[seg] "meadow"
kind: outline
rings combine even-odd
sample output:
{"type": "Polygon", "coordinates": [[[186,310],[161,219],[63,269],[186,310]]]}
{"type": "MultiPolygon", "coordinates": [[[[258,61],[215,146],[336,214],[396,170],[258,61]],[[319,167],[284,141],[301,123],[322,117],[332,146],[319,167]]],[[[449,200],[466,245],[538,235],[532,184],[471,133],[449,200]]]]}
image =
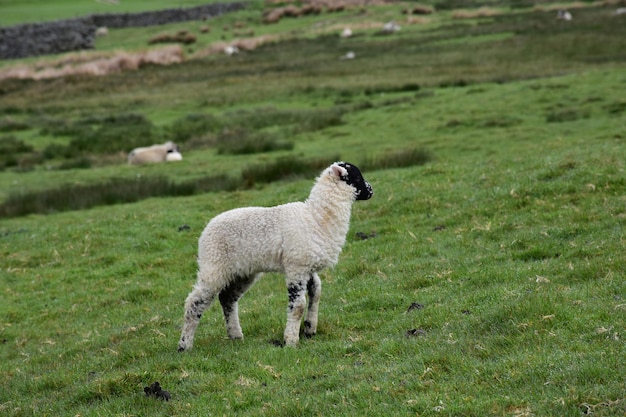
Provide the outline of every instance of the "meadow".
{"type": "MultiPolygon", "coordinates": [[[[190,31],[199,39],[185,48],[185,62],[169,66],[153,65],[100,77],[77,75],[41,80],[0,79],[0,414],[10,416],[176,416],[181,415],[336,416],[623,416],[626,412],[626,98],[626,16],[613,13],[620,1],[568,3],[495,0],[458,2],[422,1],[437,11],[424,17],[403,14],[414,2],[373,5],[262,24],[262,13],[270,5],[254,0],[246,10],[212,20],[146,28],[118,29],[97,41],[95,53],[145,50],[154,35],[190,31]],[[319,333],[294,349],[278,347],[286,320],[287,294],[282,276],[268,273],[240,302],[244,341],[227,340],[220,306],[214,305],[202,318],[192,352],[176,353],[185,299],[195,280],[197,240],[205,224],[220,211],[247,205],[266,206],[306,199],[317,172],[339,158],[358,165],[375,190],[372,200],[356,202],[346,245],[336,268],[323,272],[319,333]],[[138,167],[126,165],[125,154],[135,146],[168,140],[181,144],[183,162],[138,167]],[[231,41],[244,36],[272,35],[272,41],[232,56],[200,53],[214,43],[231,41]],[[157,380],[172,396],[168,402],[144,395],[144,388],[157,380]],[[403,27],[398,33],[384,35],[379,28],[392,19],[403,27]],[[573,21],[556,20],[556,8],[571,9],[573,21]],[[345,26],[354,28],[351,39],[338,37],[345,26]]],[[[25,2],[7,1],[0,4],[3,25],[24,22],[25,2]]],[[[0,66],[54,63],[63,56],[0,62],[0,66]]],[[[68,17],[68,1],[39,16],[39,20],[68,17]]],[[[145,2],[122,1],[130,12],[145,9],[145,2]]]]}

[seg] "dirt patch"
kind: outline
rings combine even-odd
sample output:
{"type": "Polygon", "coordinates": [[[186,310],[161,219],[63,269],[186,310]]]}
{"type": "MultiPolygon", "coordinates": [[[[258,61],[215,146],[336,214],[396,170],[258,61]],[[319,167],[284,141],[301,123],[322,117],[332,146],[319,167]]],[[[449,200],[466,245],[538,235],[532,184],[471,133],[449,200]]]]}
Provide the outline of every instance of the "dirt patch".
{"type": "Polygon", "coordinates": [[[349,9],[366,7],[367,6],[389,4],[398,2],[395,0],[343,0],[339,1],[323,0],[313,0],[297,1],[302,5],[298,6],[291,3],[296,3],[296,0],[288,1],[267,0],[266,3],[269,7],[264,13],[263,18],[263,23],[275,23],[279,21],[283,18],[296,17],[313,14],[340,12],[349,9]],[[281,7],[271,7],[279,3],[281,7]]]}

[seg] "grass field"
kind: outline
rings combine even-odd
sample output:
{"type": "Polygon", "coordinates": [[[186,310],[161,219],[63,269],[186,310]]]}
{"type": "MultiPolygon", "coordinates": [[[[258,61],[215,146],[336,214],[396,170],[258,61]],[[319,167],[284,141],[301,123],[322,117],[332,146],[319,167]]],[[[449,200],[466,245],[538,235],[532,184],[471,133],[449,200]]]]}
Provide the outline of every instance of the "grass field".
{"type": "MultiPolygon", "coordinates": [[[[1,80],[0,89],[0,414],[10,416],[194,416],[198,415],[337,416],[623,416],[626,412],[626,145],[626,17],[612,14],[620,2],[575,3],[572,22],[556,21],[552,2],[450,2],[433,14],[411,25],[401,11],[408,4],[391,4],[261,24],[262,5],[208,22],[213,30],[187,50],[186,62],[170,66],[152,65],[102,77],[74,76],[44,80],[1,80]],[[206,222],[223,210],[248,205],[268,206],[306,198],[319,166],[340,158],[358,164],[376,192],[372,200],[355,202],[350,232],[338,265],[322,274],[323,288],[318,334],[293,349],[277,347],[285,326],[287,297],[282,276],[268,273],[240,302],[244,341],[227,340],[220,307],[215,305],[203,316],[192,352],[177,354],[184,300],[195,280],[197,240],[206,222]],[[125,153],[136,145],[172,139],[181,144],[184,162],[133,168],[125,164],[125,153]],[[276,40],[235,56],[194,54],[214,42],[232,39],[235,22],[245,22],[244,30],[277,35],[276,40]],[[144,395],[143,389],[157,380],[172,396],[168,403],[144,395]],[[379,28],[392,18],[403,26],[397,34],[381,36],[379,28]],[[349,40],[337,36],[344,26],[360,27],[349,40]],[[486,4],[492,12],[486,17],[465,17],[486,4]],[[355,60],[340,59],[354,50],[355,60]]],[[[200,21],[154,28],[116,30],[98,43],[96,52],[115,50],[116,39],[126,39],[125,50],[141,50],[156,33],[198,29],[200,21]]],[[[0,15],[16,24],[26,2],[2,2],[0,15]]],[[[67,2],[57,1],[45,19],[67,17],[67,2]]],[[[123,2],[138,11],[145,3],[123,2]]],[[[32,64],[31,59],[1,64],[32,64]]]]}

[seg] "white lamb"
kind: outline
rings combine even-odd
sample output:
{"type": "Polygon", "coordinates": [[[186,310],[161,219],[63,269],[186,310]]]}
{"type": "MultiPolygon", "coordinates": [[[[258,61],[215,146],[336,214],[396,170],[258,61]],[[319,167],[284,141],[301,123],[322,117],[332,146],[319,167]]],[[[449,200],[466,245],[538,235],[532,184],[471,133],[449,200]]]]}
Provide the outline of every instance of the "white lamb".
{"type": "Polygon", "coordinates": [[[179,159],[168,159],[168,153],[178,153],[178,146],[173,142],[169,141],[163,144],[154,145],[147,147],[141,147],[133,149],[128,156],[128,163],[132,165],[139,165],[149,163],[155,163],[164,162],[170,160],[182,160],[182,154],[179,159]]]}
{"type": "Polygon", "coordinates": [[[203,314],[217,295],[222,307],[228,335],[232,339],[242,339],[243,335],[239,320],[238,301],[263,272],[281,272],[285,274],[288,293],[288,311],[284,339],[286,346],[296,346],[299,339],[299,332],[306,305],[306,295],[309,300],[308,309],[304,326],[304,333],[308,338],[316,333],[321,285],[318,271],[336,265],[348,231],[352,204],[356,200],[368,200],[373,194],[371,186],[363,177],[357,167],[349,163],[337,162],[324,170],[317,179],[307,200],[303,202],[295,202],[267,208],[257,207],[238,208],[223,213],[210,220],[199,239],[198,270],[197,282],[186,300],[183,328],[177,351],[192,349],[195,331],[203,314]]]}

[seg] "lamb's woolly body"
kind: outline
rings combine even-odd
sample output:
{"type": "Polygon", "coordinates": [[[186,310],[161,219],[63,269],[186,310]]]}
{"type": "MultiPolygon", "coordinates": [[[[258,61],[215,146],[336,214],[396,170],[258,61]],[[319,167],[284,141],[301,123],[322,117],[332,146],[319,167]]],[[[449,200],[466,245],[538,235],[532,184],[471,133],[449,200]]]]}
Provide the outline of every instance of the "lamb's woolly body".
{"type": "Polygon", "coordinates": [[[296,202],[268,208],[258,207],[239,208],[221,214],[211,220],[200,237],[198,261],[201,269],[209,270],[212,276],[222,276],[226,281],[235,276],[241,276],[264,272],[297,273],[300,268],[303,273],[316,272],[336,264],[348,231],[352,201],[351,193],[339,198],[331,185],[326,183],[332,180],[326,177],[317,184],[308,200],[304,202],[296,202]],[[335,193],[336,199],[324,199],[320,194],[335,193]]]}
{"type": "Polygon", "coordinates": [[[300,323],[306,304],[305,293],[310,297],[305,330],[306,335],[315,335],[317,323],[317,313],[321,284],[316,272],[336,264],[348,231],[352,204],[362,191],[365,195],[359,199],[371,198],[371,187],[364,181],[355,167],[361,182],[359,190],[346,182],[348,172],[335,163],[319,176],[306,202],[290,203],[268,208],[260,207],[239,208],[222,213],[209,222],[199,239],[198,270],[198,281],[187,299],[185,309],[185,323],[179,344],[179,350],[186,350],[192,347],[195,330],[202,313],[211,303],[214,297],[218,294],[223,309],[228,333],[230,338],[242,338],[237,309],[237,301],[250,286],[265,272],[280,272],[285,274],[290,301],[287,326],[285,330],[285,342],[289,345],[294,345],[298,342],[300,323]]]}

